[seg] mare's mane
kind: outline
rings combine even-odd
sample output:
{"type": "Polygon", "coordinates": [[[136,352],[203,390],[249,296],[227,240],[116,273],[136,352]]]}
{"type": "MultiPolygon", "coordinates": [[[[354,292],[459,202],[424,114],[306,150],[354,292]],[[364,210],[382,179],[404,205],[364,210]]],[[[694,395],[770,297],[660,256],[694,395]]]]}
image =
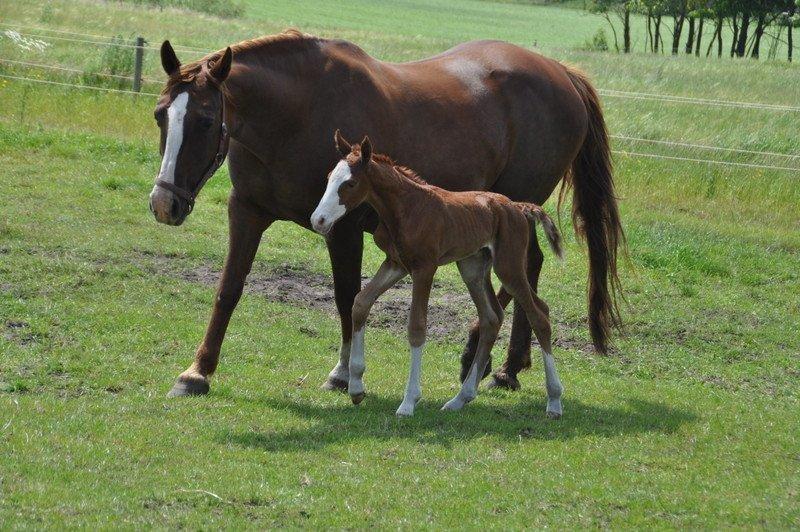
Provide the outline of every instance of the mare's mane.
{"type": "MultiPolygon", "coordinates": [[[[234,56],[245,52],[258,51],[265,53],[281,53],[303,49],[307,49],[309,45],[315,45],[324,39],[300,31],[291,27],[278,34],[264,36],[243,41],[230,46],[234,56]]],[[[203,70],[210,70],[216,61],[220,60],[226,49],[222,49],[208,54],[197,60],[181,65],[179,74],[169,78],[162,90],[162,94],[168,94],[176,85],[193,82],[203,70]]],[[[215,80],[208,75],[207,80],[216,84],[215,80]]],[[[225,87],[219,87],[223,92],[225,87]]]]}

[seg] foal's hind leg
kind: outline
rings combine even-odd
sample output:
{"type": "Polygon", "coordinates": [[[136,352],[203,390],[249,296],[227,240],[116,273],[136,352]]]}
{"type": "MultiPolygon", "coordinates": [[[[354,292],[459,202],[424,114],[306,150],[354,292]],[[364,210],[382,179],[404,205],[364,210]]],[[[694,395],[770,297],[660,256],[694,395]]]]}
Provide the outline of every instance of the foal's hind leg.
{"type": "Polygon", "coordinates": [[[524,310],[542,349],[547,391],[548,395],[547,416],[552,419],[559,419],[562,414],[561,398],[563,391],[563,387],[560,381],[552,354],[551,337],[551,327],[549,319],[547,306],[536,294],[531,288],[524,274],[524,258],[515,242],[504,246],[497,246],[494,264],[496,273],[505,288],[514,299],[524,310]]]}
{"type": "Polygon", "coordinates": [[[501,305],[497,301],[489,280],[491,257],[488,250],[482,250],[473,256],[460,260],[457,264],[462,278],[467,286],[478,311],[479,329],[479,339],[474,358],[466,377],[458,394],[444,405],[442,410],[458,410],[477,396],[478,385],[489,359],[491,349],[495,342],[502,322],[503,313],[501,305]]]}
{"type": "Polygon", "coordinates": [[[401,267],[387,259],[381,265],[378,271],[365,287],[356,295],[353,305],[352,313],[353,333],[349,358],[349,374],[348,391],[354,404],[360,403],[365,394],[362,378],[365,369],[364,346],[365,324],[370,311],[377,298],[406,275],[406,271],[401,267]]]}

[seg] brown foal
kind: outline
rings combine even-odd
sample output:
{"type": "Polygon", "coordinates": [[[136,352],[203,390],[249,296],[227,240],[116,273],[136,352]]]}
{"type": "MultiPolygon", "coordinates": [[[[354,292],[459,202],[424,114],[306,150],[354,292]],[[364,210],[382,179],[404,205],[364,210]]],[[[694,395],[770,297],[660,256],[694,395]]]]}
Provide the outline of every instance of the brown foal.
{"type": "Polygon", "coordinates": [[[370,310],[377,298],[407,274],[411,275],[413,283],[408,335],[411,351],[411,367],[404,398],[396,415],[411,416],[421,395],[420,378],[422,351],[426,335],[427,307],[434,275],[438,267],[455,261],[478,311],[480,336],[475,357],[458,394],[444,405],[443,410],[458,410],[476,397],[479,384],[503,319],[503,310],[492,289],[490,275],[492,266],[505,289],[523,309],[535,333],[543,352],[548,400],[546,413],[552,419],[562,415],[561,397],[563,389],[556,370],[551,348],[551,330],[547,306],[530,286],[526,273],[528,248],[532,222],[539,221],[554,252],[561,258],[561,237],[552,221],[536,204],[511,201],[503,195],[489,192],[452,192],[426,183],[411,170],[397,165],[387,156],[373,153],[370,141],[366,136],[361,144],[348,144],[337,130],[335,137],[336,147],[343,158],[329,174],[326,191],[311,217],[312,227],[326,236],[338,219],[365,202],[377,212],[380,222],[374,234],[375,242],[387,255],[373,279],[356,296],[352,311],[353,332],[349,364],[348,390],[354,403],[359,404],[365,395],[363,383],[365,324],[370,310]]]}

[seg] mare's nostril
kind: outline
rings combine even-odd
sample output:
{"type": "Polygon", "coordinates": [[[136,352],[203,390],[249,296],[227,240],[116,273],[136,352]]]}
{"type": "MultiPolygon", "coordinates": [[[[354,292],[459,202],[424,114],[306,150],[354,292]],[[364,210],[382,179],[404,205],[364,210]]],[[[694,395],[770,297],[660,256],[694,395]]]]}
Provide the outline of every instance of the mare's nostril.
{"type": "Polygon", "coordinates": [[[170,214],[173,220],[178,218],[179,217],[180,207],[179,201],[177,199],[173,199],[172,201],[170,214]]]}
{"type": "Polygon", "coordinates": [[[319,217],[317,221],[317,225],[319,226],[323,226],[325,223],[325,218],[323,217],[319,217]]]}

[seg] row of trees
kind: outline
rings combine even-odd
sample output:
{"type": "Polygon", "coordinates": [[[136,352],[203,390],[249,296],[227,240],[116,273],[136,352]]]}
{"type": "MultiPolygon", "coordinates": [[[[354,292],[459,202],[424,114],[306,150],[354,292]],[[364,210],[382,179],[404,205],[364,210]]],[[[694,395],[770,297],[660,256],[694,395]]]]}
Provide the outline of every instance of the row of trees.
{"type": "Polygon", "coordinates": [[[767,56],[774,57],[780,43],[786,44],[788,49],[787,59],[792,62],[793,48],[793,28],[800,28],[800,0],[592,0],[589,9],[604,16],[611,26],[617,51],[631,52],[631,19],[633,14],[643,14],[646,24],[645,50],[655,53],[666,53],[665,37],[673,55],[683,53],[708,56],[715,52],[719,58],[726,52],[732,57],[747,57],[758,58],[762,56],[764,47],[768,46],[767,56]],[[730,47],[723,50],[723,33],[726,29],[732,37],[730,47]],[[710,40],[704,42],[710,32],[710,40]],[[621,33],[616,29],[621,25],[621,33]]]}

